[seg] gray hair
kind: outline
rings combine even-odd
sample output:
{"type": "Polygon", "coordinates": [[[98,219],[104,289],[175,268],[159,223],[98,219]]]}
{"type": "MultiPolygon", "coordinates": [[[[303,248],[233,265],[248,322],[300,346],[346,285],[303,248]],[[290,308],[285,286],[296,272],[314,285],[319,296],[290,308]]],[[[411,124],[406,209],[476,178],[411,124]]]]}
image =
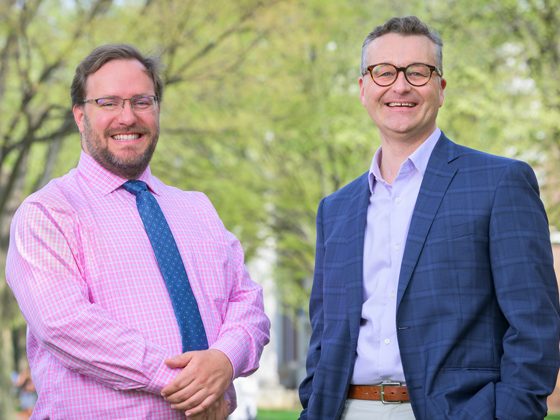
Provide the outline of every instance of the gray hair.
{"type": "Polygon", "coordinates": [[[87,78],[92,74],[99,70],[102,66],[110,61],[119,59],[130,60],[138,60],[145,68],[147,74],[153,82],[156,96],[161,102],[163,91],[163,83],[159,75],[159,61],[153,57],[147,57],[141,54],[135,47],[125,44],[107,44],[96,48],[77,66],[71,87],[71,94],[72,106],[81,105],[85,99],[87,78]]]}
{"type": "Polygon", "coordinates": [[[362,46],[361,69],[361,75],[365,74],[367,70],[366,57],[366,51],[368,46],[374,39],[390,33],[394,33],[404,35],[420,35],[425,36],[431,40],[436,46],[436,66],[443,73],[443,62],[442,53],[443,43],[439,34],[435,31],[431,29],[416,16],[407,16],[405,17],[393,17],[382,25],[375,27],[367,36],[364,41],[362,46]]]}

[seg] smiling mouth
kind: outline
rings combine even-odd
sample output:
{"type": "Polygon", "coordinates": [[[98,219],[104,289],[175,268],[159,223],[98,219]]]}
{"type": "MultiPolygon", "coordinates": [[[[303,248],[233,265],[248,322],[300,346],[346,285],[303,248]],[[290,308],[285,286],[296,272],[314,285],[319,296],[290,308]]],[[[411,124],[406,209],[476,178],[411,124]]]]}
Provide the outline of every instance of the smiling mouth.
{"type": "Polygon", "coordinates": [[[416,103],[406,102],[390,102],[386,104],[389,107],[395,108],[399,107],[412,108],[416,106],[416,103]]]}
{"type": "Polygon", "coordinates": [[[118,134],[111,136],[114,140],[119,141],[131,141],[139,139],[142,135],[139,133],[128,133],[126,134],[118,134]]]}

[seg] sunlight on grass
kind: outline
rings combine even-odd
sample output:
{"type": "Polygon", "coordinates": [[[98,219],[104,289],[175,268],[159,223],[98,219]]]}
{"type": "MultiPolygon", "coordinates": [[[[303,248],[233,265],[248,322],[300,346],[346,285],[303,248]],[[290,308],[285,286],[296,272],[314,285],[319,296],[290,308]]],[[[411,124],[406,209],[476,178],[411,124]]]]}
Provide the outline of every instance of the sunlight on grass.
{"type": "MultiPolygon", "coordinates": [[[[257,416],[257,420],[297,420],[299,415],[299,411],[288,411],[266,410],[259,410],[257,416]]],[[[550,414],[546,416],[546,420],[560,420],[560,413],[555,414],[550,414]]]]}
{"type": "Polygon", "coordinates": [[[290,411],[268,410],[263,410],[259,409],[257,415],[257,420],[297,420],[300,412],[298,411],[290,411]]]}

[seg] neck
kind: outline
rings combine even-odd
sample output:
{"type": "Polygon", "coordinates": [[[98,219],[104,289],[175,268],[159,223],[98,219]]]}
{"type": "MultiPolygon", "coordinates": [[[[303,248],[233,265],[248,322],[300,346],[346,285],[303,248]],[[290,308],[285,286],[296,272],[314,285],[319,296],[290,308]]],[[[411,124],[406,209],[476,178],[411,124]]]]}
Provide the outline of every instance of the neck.
{"type": "Polygon", "coordinates": [[[393,140],[385,138],[382,138],[381,145],[382,150],[381,155],[380,170],[384,180],[388,183],[392,184],[397,175],[402,163],[422,145],[426,139],[419,141],[406,142],[401,140],[393,140]]]}

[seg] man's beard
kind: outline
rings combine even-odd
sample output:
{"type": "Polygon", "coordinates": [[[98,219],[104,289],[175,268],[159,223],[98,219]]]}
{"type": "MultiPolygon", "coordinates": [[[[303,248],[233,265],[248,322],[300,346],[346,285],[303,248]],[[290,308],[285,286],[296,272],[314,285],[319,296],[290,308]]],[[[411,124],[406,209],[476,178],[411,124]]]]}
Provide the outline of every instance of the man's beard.
{"type": "MultiPolygon", "coordinates": [[[[82,136],[87,147],[86,150],[102,167],[114,174],[127,179],[136,179],[145,171],[151,159],[156,147],[159,135],[159,126],[154,134],[153,132],[151,141],[142,154],[133,158],[126,160],[120,158],[111,152],[107,146],[102,146],[99,134],[94,131],[87,116],[84,116],[84,132],[82,136]]],[[[136,126],[131,126],[125,131],[131,131],[140,133],[145,136],[150,134],[147,130],[136,126]]],[[[107,129],[104,134],[107,137],[117,134],[107,129]]]]}

